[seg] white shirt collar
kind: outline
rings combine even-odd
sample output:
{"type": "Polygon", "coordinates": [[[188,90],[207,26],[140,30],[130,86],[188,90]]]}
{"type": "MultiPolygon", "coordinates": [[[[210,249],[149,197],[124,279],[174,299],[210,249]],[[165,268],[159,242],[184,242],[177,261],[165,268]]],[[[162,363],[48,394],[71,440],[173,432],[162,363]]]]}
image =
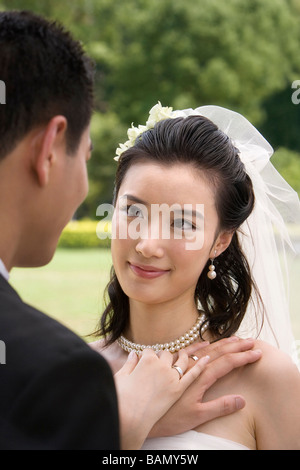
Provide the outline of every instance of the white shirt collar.
{"type": "Polygon", "coordinates": [[[0,273],[8,282],[9,278],[9,273],[6,268],[2,260],[0,258],[0,273]]]}

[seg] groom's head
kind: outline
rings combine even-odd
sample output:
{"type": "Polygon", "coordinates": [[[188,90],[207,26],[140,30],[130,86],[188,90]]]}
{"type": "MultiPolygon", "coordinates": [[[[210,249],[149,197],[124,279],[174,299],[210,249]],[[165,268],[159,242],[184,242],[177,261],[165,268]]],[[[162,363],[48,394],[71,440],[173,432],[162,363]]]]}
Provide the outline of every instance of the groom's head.
{"type": "Polygon", "coordinates": [[[0,107],[0,159],[5,157],[30,130],[37,126],[48,123],[51,118],[57,115],[62,115],[66,117],[68,124],[66,135],[67,150],[71,154],[77,150],[83,132],[87,127],[91,118],[93,103],[93,68],[90,60],[84,53],[79,42],[73,40],[69,33],[63,30],[61,26],[34,15],[29,12],[13,12],[0,12],[0,78],[6,85],[6,105],[0,107]]]}
{"type": "MultiPolygon", "coordinates": [[[[0,186],[0,197],[6,197],[7,219],[15,215],[22,237],[23,246],[8,264],[19,265],[36,265],[43,264],[51,259],[61,231],[85,197],[88,189],[86,163],[90,155],[90,147],[89,126],[93,108],[93,66],[90,60],[85,54],[79,42],[75,41],[61,26],[54,22],[50,22],[29,12],[14,11],[12,12],[0,12],[0,79],[5,85],[5,104],[0,104],[0,186]],[[19,214],[17,205],[21,205],[19,214]],[[6,185],[10,192],[6,192],[6,185]]],[[[2,204],[0,217],[3,223],[3,208],[2,204]]],[[[11,228],[11,236],[18,237],[11,228]]]]}

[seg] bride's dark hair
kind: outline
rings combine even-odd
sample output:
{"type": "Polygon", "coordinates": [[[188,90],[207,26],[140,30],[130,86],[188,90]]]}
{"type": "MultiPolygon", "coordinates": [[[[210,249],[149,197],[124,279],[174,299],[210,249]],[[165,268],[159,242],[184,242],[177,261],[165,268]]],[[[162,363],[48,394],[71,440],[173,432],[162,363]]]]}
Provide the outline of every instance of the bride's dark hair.
{"type": "MultiPolygon", "coordinates": [[[[237,150],[228,136],[218,129],[216,125],[203,116],[190,116],[186,118],[166,119],[158,122],[153,129],[148,130],[139,136],[134,145],[121,155],[116,174],[114,194],[114,204],[117,198],[120,187],[129,168],[136,163],[145,161],[168,166],[178,163],[191,165],[205,176],[215,187],[215,203],[219,221],[218,231],[234,232],[230,246],[215,259],[217,277],[212,281],[206,277],[210,260],[200,276],[195,291],[195,301],[205,313],[211,332],[216,339],[228,337],[237,331],[244,316],[253,290],[259,295],[251,276],[250,268],[241,248],[236,231],[252,212],[254,205],[254,194],[251,180],[246,172],[237,150]]],[[[127,295],[123,292],[112,266],[110,281],[106,289],[109,299],[95,335],[106,336],[108,345],[112,343],[124,332],[129,320],[129,301],[127,295]]]]}

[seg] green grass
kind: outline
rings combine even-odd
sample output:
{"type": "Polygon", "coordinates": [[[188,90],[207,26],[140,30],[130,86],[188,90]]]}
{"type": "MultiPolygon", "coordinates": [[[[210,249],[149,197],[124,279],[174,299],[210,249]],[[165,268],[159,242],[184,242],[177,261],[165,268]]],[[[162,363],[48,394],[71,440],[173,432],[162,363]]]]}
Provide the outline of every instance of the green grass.
{"type": "Polygon", "coordinates": [[[60,321],[81,336],[87,335],[93,331],[100,316],[103,306],[103,293],[109,278],[109,272],[111,265],[110,249],[58,249],[52,261],[47,266],[40,268],[13,269],[11,273],[11,282],[23,299],[25,301],[60,321]]]}
{"type": "MultiPolygon", "coordinates": [[[[15,268],[11,273],[11,282],[24,300],[60,321],[81,336],[90,334],[94,329],[103,309],[103,293],[109,278],[109,272],[111,265],[110,249],[64,249],[60,248],[49,265],[41,268],[25,269],[15,268]]],[[[291,273],[291,291],[293,295],[293,302],[291,308],[291,315],[295,338],[300,340],[300,314],[299,310],[300,300],[300,258],[294,263],[291,273]]]]}

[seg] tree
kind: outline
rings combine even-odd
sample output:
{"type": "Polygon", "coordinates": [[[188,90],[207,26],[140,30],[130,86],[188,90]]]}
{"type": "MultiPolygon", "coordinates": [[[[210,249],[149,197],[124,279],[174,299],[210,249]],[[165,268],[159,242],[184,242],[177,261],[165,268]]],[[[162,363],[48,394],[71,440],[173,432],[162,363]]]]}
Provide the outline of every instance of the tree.
{"type": "Polygon", "coordinates": [[[300,41],[298,23],[299,19],[284,0],[252,0],[248,2],[241,0],[229,0],[225,2],[218,0],[150,0],[129,0],[112,2],[110,11],[106,20],[115,25],[118,32],[114,37],[114,49],[109,66],[110,70],[106,80],[107,94],[111,108],[120,115],[123,122],[143,122],[148,110],[159,100],[164,104],[177,108],[190,107],[213,103],[240,111],[257,125],[264,119],[263,101],[275,93],[287,87],[295,75],[300,74],[300,64],[298,58],[300,41]]]}
{"type": "Polygon", "coordinates": [[[285,145],[291,150],[299,150],[299,120],[300,106],[291,105],[291,83],[300,78],[299,52],[300,48],[300,0],[184,0],[66,0],[62,2],[54,0],[0,0],[0,4],[5,8],[28,9],[52,19],[59,19],[79,39],[83,42],[88,53],[94,58],[96,67],[96,112],[92,124],[92,136],[95,148],[90,165],[90,195],[78,213],[81,217],[85,214],[94,215],[98,204],[110,201],[113,185],[113,176],[115,172],[114,152],[119,143],[127,140],[126,130],[133,121],[136,125],[145,123],[150,108],[160,100],[164,106],[172,106],[176,109],[214,104],[230,108],[243,114],[264,133],[274,147],[285,145]]]}

